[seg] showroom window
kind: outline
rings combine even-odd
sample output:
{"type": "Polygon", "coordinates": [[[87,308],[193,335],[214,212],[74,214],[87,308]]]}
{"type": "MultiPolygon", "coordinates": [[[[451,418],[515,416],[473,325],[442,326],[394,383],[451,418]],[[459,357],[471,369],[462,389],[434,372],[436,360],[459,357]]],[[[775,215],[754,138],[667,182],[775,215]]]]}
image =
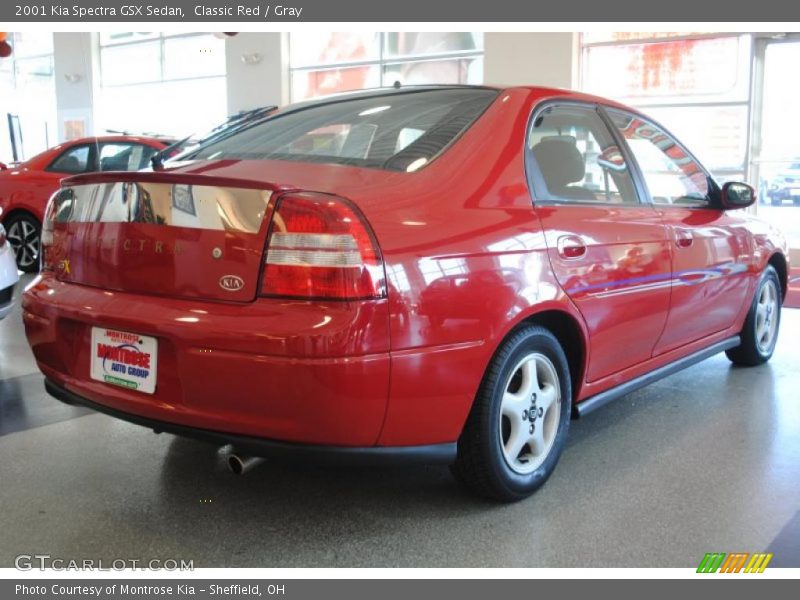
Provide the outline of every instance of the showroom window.
{"type": "Polygon", "coordinates": [[[462,32],[295,32],[290,34],[290,81],[292,102],[338,92],[403,84],[481,84],[483,80],[483,34],[462,32]]]}
{"type": "Polygon", "coordinates": [[[108,130],[181,136],[207,131],[224,120],[227,115],[227,102],[225,76],[225,42],[211,34],[182,34],[123,32],[99,33],[100,87],[97,104],[98,131],[108,130]]]}
{"type": "Polygon", "coordinates": [[[744,178],[747,171],[748,155],[751,60],[751,36],[735,34],[626,32],[622,33],[594,32],[582,34],[581,86],[585,91],[616,99],[640,109],[660,122],[696,153],[700,159],[720,181],[744,178]]]}
{"type": "Polygon", "coordinates": [[[11,56],[0,60],[0,85],[4,91],[0,96],[0,162],[11,162],[13,158],[8,115],[12,114],[11,123],[17,144],[17,158],[21,160],[29,158],[51,146],[56,140],[56,107],[53,56],[53,33],[18,32],[9,34],[9,41],[14,50],[11,56]]]}

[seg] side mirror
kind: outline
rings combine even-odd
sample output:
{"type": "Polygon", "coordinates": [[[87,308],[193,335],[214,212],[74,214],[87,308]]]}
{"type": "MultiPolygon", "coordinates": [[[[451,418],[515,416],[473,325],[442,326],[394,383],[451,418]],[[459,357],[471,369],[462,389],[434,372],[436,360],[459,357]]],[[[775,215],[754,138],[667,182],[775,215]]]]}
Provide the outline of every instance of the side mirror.
{"type": "Polygon", "coordinates": [[[754,188],[746,183],[738,182],[727,182],[723,185],[721,196],[722,205],[724,209],[738,209],[747,207],[753,204],[756,199],[756,192],[754,188]]]}

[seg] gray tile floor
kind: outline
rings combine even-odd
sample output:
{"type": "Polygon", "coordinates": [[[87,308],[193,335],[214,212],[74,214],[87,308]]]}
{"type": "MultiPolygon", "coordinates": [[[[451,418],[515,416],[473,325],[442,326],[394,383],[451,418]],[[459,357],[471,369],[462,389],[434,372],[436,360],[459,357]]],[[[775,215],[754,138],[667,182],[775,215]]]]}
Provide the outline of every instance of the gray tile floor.
{"type": "Polygon", "coordinates": [[[27,347],[18,312],[0,323],[0,567],[12,566],[15,555],[45,553],[66,558],[192,558],[197,566],[657,566],[694,567],[707,551],[774,551],[773,566],[800,566],[800,310],[785,310],[779,346],[772,363],[753,369],[732,368],[723,354],[624,398],[572,425],[569,445],[554,476],[534,497],[514,505],[500,506],[472,498],[455,486],[446,468],[374,469],[327,469],[267,463],[243,477],[231,476],[218,460],[216,447],[153,432],[84,410],[67,407],[48,397],[27,347]]]}

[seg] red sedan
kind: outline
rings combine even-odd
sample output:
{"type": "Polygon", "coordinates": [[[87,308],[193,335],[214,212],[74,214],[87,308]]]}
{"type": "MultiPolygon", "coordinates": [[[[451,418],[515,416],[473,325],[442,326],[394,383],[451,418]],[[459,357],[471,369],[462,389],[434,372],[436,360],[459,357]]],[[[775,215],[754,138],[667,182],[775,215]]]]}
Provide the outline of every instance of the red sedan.
{"type": "Polygon", "coordinates": [[[34,272],[39,270],[39,251],[41,224],[48,199],[58,189],[62,178],[72,175],[98,171],[126,171],[137,170],[149,165],[150,158],[169,143],[159,139],[122,135],[77,139],[57,146],[11,168],[0,162],[0,218],[7,231],[8,239],[15,252],[18,266],[23,271],[34,272]]]}
{"type": "Polygon", "coordinates": [[[43,238],[44,272],[23,298],[26,333],[51,394],[65,402],[81,404],[154,429],[233,445],[242,454],[363,463],[380,461],[449,463],[458,480],[483,495],[506,501],[527,497],[551,475],[564,447],[570,420],[661,377],[724,350],[735,364],[754,365],[768,361],[775,347],[788,271],[787,243],[781,235],[741,209],[754,202],[754,189],[742,183],[717,184],[686,148],[659,125],[636,111],[597,97],[546,88],[422,87],[360,93],[291,106],[260,122],[190,152],[154,172],[87,174],[69,178],[50,204],[43,238]]]}

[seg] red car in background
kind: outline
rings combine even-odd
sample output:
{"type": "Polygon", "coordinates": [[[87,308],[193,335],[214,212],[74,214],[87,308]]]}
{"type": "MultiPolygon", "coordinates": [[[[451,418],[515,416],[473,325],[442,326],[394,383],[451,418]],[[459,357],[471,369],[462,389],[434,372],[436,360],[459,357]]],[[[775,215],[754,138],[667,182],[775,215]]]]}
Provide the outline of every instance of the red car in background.
{"type": "Polygon", "coordinates": [[[360,463],[387,461],[450,463],[456,478],[480,494],[506,501],[527,497],[551,475],[564,448],[570,419],[723,350],[736,365],[758,365],[773,356],[789,269],[786,239],[769,225],[740,210],[755,201],[754,189],[743,183],[719,184],[667,130],[638,112],[602,98],[548,88],[437,86],[364,92],[290,106],[148,172],[83,174],[65,180],[49,206],[43,236],[43,273],[23,296],[23,317],[28,338],[50,394],[153,429],[233,445],[241,455],[277,455],[360,463]]]}
{"type": "Polygon", "coordinates": [[[151,157],[171,142],[156,138],[125,135],[114,135],[73,140],[54,147],[26,161],[10,167],[0,163],[0,220],[6,229],[8,240],[15,252],[18,267],[25,272],[34,272],[39,270],[39,250],[41,226],[47,201],[59,187],[61,179],[68,176],[98,171],[133,171],[149,166],[151,157]]]}

